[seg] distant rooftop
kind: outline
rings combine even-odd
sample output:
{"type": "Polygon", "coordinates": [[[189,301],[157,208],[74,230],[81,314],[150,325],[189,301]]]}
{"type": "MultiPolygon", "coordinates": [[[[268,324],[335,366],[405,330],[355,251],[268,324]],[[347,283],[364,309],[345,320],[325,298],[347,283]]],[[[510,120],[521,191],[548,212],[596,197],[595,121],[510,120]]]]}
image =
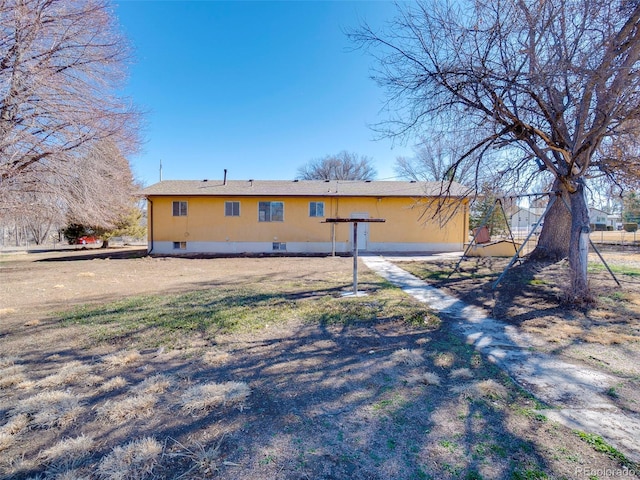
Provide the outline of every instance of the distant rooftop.
{"type": "Polygon", "coordinates": [[[333,180],[329,181],[315,180],[293,180],[289,181],[275,180],[227,180],[225,184],[224,180],[166,180],[147,187],[141,192],[145,196],[263,196],[311,196],[344,197],[363,196],[386,197],[415,197],[444,195],[449,186],[449,195],[453,197],[463,197],[469,194],[471,190],[455,182],[451,184],[435,182],[393,181],[363,181],[333,180]]]}

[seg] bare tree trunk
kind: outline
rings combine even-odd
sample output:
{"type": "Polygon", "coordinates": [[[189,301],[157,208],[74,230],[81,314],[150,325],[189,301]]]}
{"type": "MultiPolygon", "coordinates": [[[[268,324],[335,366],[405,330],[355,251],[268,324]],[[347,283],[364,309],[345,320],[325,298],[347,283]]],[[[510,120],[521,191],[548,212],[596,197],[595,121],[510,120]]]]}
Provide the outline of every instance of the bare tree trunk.
{"type": "Polygon", "coordinates": [[[553,189],[561,194],[561,198],[558,197],[545,217],[541,233],[536,247],[529,257],[534,260],[543,260],[558,261],[568,256],[570,248],[572,216],[566,205],[571,205],[570,195],[557,179],[554,183],[553,189]]]}
{"type": "Polygon", "coordinates": [[[34,239],[35,245],[41,245],[45,241],[51,227],[51,220],[46,220],[37,216],[36,218],[27,220],[28,228],[34,239]]]}
{"type": "Polygon", "coordinates": [[[584,181],[580,178],[577,182],[578,190],[570,196],[571,202],[572,217],[571,226],[571,236],[569,252],[569,262],[571,273],[571,300],[579,302],[589,301],[590,297],[587,274],[589,242],[589,211],[585,195],[584,181]]]}
{"type": "Polygon", "coordinates": [[[557,199],[545,218],[543,228],[537,245],[529,258],[533,260],[544,260],[557,261],[568,257],[571,277],[571,286],[568,292],[571,301],[576,302],[590,301],[590,296],[587,277],[587,271],[589,240],[589,211],[585,195],[584,182],[581,178],[576,181],[578,189],[575,193],[569,194],[564,187],[560,186],[557,180],[554,185],[555,190],[561,192],[561,197],[557,199]]]}

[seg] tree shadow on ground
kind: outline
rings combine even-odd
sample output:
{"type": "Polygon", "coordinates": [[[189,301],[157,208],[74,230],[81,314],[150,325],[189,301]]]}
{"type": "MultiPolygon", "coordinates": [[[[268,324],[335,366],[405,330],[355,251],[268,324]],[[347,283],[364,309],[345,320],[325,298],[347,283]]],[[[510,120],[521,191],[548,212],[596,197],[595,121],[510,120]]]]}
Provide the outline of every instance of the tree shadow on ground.
{"type": "MultiPolygon", "coordinates": [[[[631,294],[640,293],[640,282],[623,282],[622,290],[615,282],[612,276],[604,269],[590,274],[591,286],[597,301],[591,304],[573,304],[566,301],[569,296],[565,293],[569,283],[567,261],[547,262],[525,260],[505,271],[508,259],[486,258],[470,258],[462,262],[458,271],[454,271],[455,263],[451,261],[400,264],[405,268],[434,287],[442,289],[467,304],[484,308],[492,317],[515,326],[522,326],[526,321],[553,316],[560,316],[567,320],[574,320],[587,317],[595,309],[609,309],[614,306],[612,301],[607,301],[607,296],[612,300],[625,296],[622,292],[626,287],[631,294]],[[496,285],[497,280],[504,271],[505,273],[500,283],[496,285]]],[[[617,311],[633,318],[638,317],[638,312],[629,308],[631,304],[617,301],[615,307],[617,311]]]]}
{"type": "Polygon", "coordinates": [[[146,247],[130,248],[122,249],[117,247],[104,249],[100,248],[88,248],[84,247],[68,251],[63,254],[59,251],[35,251],[31,253],[56,253],[57,255],[35,261],[38,262],[57,262],[78,261],[98,259],[121,260],[140,258],[147,256],[147,251],[146,247]]]}
{"type": "Polygon", "coordinates": [[[289,479],[451,479],[574,478],[575,462],[566,461],[566,456],[580,457],[580,465],[618,465],[584,446],[571,432],[548,422],[536,410],[543,407],[451,331],[447,322],[408,323],[389,313],[389,306],[377,296],[389,286],[381,280],[363,282],[370,295],[361,299],[342,299],[336,287],[319,288],[307,284],[302,271],[289,274],[298,286],[290,289],[278,279],[280,293],[245,287],[250,278],[259,286],[269,278],[238,274],[230,284],[223,279],[185,284],[174,290],[86,306],[60,316],[5,331],[5,346],[19,336],[33,343],[14,359],[25,380],[0,390],[1,430],[12,421],[15,408],[41,392],[66,391],[79,401],[81,410],[73,421],[43,429],[34,425],[16,434],[16,443],[3,450],[0,475],[23,480],[40,474],[51,479],[65,467],[76,469],[76,476],[96,476],[97,465],[118,446],[148,436],[158,439],[165,448],[153,475],[161,478],[289,479]],[[184,409],[184,394],[193,386],[244,381],[252,391],[244,404],[221,404],[196,412],[184,409]],[[64,452],[42,455],[63,439],[73,439],[90,435],[95,445],[87,455],[74,459],[64,452]],[[90,368],[53,386],[50,378],[76,362],[90,368]],[[151,393],[139,390],[145,381],[161,374],[170,378],[170,386],[151,393]],[[255,319],[255,328],[225,331],[225,322],[255,319]],[[127,401],[146,395],[153,396],[151,408],[138,410],[127,401]],[[85,347],[69,346],[65,338],[70,331],[88,338],[85,347]],[[289,321],[277,323],[263,313],[269,309],[288,312],[289,321]],[[128,362],[114,363],[111,356],[132,351],[139,353],[128,362]],[[217,455],[207,463],[193,453],[218,448],[217,455]],[[338,310],[325,316],[317,313],[321,301],[338,310]],[[109,417],[105,412],[124,404],[131,411],[109,417]],[[152,343],[159,327],[170,343],[152,343]],[[35,340],[44,334],[55,336],[57,340],[48,345],[35,340]],[[104,386],[120,377],[123,381],[110,390],[104,386]],[[302,302],[305,308],[292,308],[302,302]]]}
{"type": "Polygon", "coordinates": [[[517,334],[526,334],[529,347],[550,354],[563,356],[566,361],[587,365],[592,369],[605,373],[612,378],[610,388],[603,392],[609,400],[624,411],[639,414],[640,395],[638,376],[640,326],[640,284],[637,280],[636,270],[625,267],[631,275],[619,274],[620,287],[596,258],[590,266],[591,287],[595,302],[588,305],[575,305],[564,302],[563,290],[568,283],[567,261],[552,263],[526,262],[509,270],[500,285],[494,290],[493,285],[504,268],[506,260],[486,259],[471,259],[462,263],[463,268],[460,274],[441,281],[432,282],[428,279],[453,270],[453,263],[403,265],[410,271],[427,280],[431,285],[440,287],[463,303],[481,307],[490,316],[509,326],[517,327],[517,334]],[[492,269],[493,274],[482,279],[471,276],[479,271],[484,274],[492,269]]]}
{"type": "MultiPolygon", "coordinates": [[[[456,478],[537,478],[558,473],[546,450],[554,446],[540,444],[540,436],[549,426],[529,412],[540,406],[511,383],[509,379],[441,324],[438,328],[418,328],[392,318],[364,319],[340,322],[319,322],[310,317],[244,334],[215,335],[199,347],[185,351],[149,349],[127,365],[113,366],[107,363],[105,354],[61,348],[54,351],[26,352],[19,364],[28,365],[29,379],[36,383],[77,360],[104,380],[90,386],[81,376],[63,386],[82,402],[83,410],[75,422],[54,428],[25,432],[21,448],[27,459],[37,460],[38,454],[61,439],[90,435],[98,447],[74,465],[82,473],[95,472],[96,465],[118,445],[150,435],[164,443],[165,453],[154,471],[162,478],[176,478],[196,466],[185,478],[201,478],[207,475],[179,445],[210,448],[219,444],[219,456],[214,463],[218,478],[248,479],[341,478],[365,479],[456,478]],[[220,405],[193,415],[182,408],[183,393],[193,385],[245,381],[252,393],[242,407],[220,405]],[[114,420],[104,419],[104,406],[122,404],[139,394],[134,389],[158,373],[171,378],[171,387],[157,394],[151,413],[114,420]],[[100,386],[120,376],[127,384],[111,391],[101,390],[100,386]],[[219,361],[206,361],[209,352],[222,355],[219,361]]],[[[63,452],[41,464],[10,470],[11,478],[25,478],[57,468],[68,459],[63,452]]],[[[260,310],[260,302],[274,299],[246,297],[241,291],[236,298],[223,300],[229,305],[248,304],[260,310]]],[[[132,339],[145,333],[139,330],[130,337],[113,338],[114,349],[127,348],[132,339]]],[[[212,307],[212,298],[191,298],[190,310],[212,307]]],[[[12,403],[24,401],[38,389],[11,391],[12,403]]],[[[132,312],[139,317],[154,314],[153,305],[142,303],[132,312]]],[[[100,313],[117,318],[123,313],[118,307],[100,313]]],[[[193,315],[187,308],[174,310],[173,315],[193,315]]],[[[98,328],[99,318],[87,318],[88,323],[98,328]]],[[[11,406],[2,408],[5,418],[11,416],[11,406]]],[[[140,329],[156,328],[142,323],[140,329]]],[[[567,444],[559,438],[557,448],[567,444]]]]}

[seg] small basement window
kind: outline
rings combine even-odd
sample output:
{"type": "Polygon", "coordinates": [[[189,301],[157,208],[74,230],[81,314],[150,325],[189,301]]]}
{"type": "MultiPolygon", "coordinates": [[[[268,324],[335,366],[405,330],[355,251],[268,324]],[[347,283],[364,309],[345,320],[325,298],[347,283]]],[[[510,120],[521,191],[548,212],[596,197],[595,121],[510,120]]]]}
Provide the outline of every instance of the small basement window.
{"type": "Polygon", "coordinates": [[[187,242],[183,241],[179,241],[177,242],[173,242],[173,249],[175,249],[186,250],[187,246],[187,242]]]}
{"type": "Polygon", "coordinates": [[[286,251],[286,243],[284,242],[273,242],[272,250],[275,251],[286,251]]]}

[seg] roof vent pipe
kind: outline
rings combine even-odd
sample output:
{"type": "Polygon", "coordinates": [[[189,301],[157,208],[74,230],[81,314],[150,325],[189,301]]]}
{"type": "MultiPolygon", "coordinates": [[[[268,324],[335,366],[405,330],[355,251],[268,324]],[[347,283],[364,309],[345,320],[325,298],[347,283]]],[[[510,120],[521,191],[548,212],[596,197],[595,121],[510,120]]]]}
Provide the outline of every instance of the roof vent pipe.
{"type": "Polygon", "coordinates": [[[223,185],[226,185],[227,183],[227,169],[224,169],[223,185]]]}

